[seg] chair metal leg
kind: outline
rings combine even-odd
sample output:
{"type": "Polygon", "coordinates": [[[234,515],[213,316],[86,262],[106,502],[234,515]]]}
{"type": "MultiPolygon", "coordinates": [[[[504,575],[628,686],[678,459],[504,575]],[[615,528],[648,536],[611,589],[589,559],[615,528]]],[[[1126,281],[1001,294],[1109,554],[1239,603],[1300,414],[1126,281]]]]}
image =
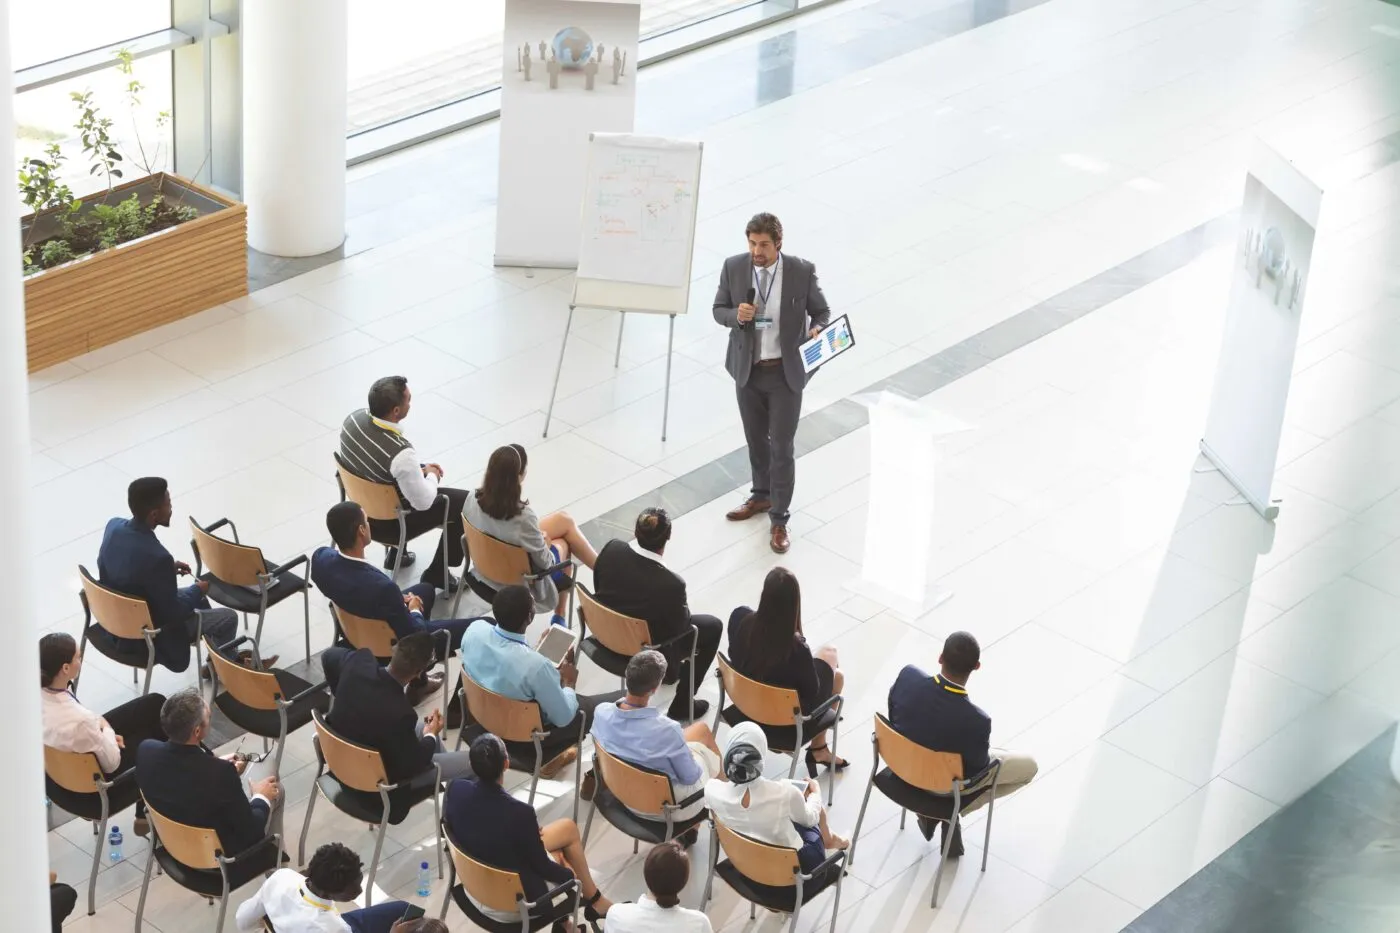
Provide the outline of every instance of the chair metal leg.
{"type": "Polygon", "coordinates": [[[384,808],[384,813],[379,825],[374,852],[368,868],[368,874],[364,889],[365,907],[371,906],[372,902],[374,879],[376,874],[382,846],[386,833],[388,818],[388,808],[387,803],[384,808]]]}
{"type": "Polygon", "coordinates": [[[218,918],[214,929],[221,932],[224,928],[224,920],[226,912],[228,900],[228,882],[225,876],[224,885],[224,891],[219,903],[219,909],[218,918]]]}
{"type": "Polygon", "coordinates": [[[106,833],[108,821],[108,817],[104,815],[100,824],[94,823],[94,828],[97,832],[97,838],[90,872],[88,896],[88,906],[87,913],[90,917],[95,914],[95,885],[106,841],[106,833]]]}
{"type": "Polygon", "coordinates": [[[995,798],[995,785],[990,792],[993,796],[989,801],[987,811],[987,816],[984,836],[983,855],[981,866],[981,871],[985,873],[989,854],[990,834],[995,798]]]}
{"type": "Polygon", "coordinates": [[[800,873],[796,878],[794,908],[790,918],[789,929],[789,933],[796,933],[798,919],[801,911],[803,899],[803,879],[800,873]]]}
{"type": "MultiPolygon", "coordinates": [[[[843,884],[847,866],[843,865],[836,886],[835,895],[832,908],[832,918],[829,933],[835,933],[837,916],[839,911],[839,907],[843,884]]],[[[845,861],[849,865],[849,855],[845,861]]]]}
{"type": "Polygon", "coordinates": [[[534,769],[532,773],[532,777],[528,799],[528,803],[532,806],[535,797],[537,786],[539,780],[541,765],[537,757],[534,769]]]}
{"type": "MultiPolygon", "coordinates": [[[[298,846],[298,866],[305,866],[306,862],[305,855],[305,844],[314,808],[314,804],[320,790],[314,782],[308,800],[308,805],[303,827],[298,846]]],[[[320,776],[318,772],[317,779],[320,776]]]]}
{"type": "Polygon", "coordinates": [[[437,773],[437,780],[434,787],[434,801],[436,852],[436,859],[439,879],[443,879],[443,836],[441,810],[441,792],[442,786],[440,766],[435,766],[437,773]]]}
{"type": "Polygon", "coordinates": [[[439,920],[445,920],[448,913],[452,890],[456,883],[455,862],[449,859],[449,874],[447,887],[439,914],[439,920]]]}
{"type": "Polygon", "coordinates": [[[149,841],[148,858],[145,870],[135,918],[135,933],[141,933],[144,908],[151,875],[152,865],[156,862],[154,854],[157,838],[153,832],[149,841]]]}
{"type": "Polygon", "coordinates": [[[850,846],[846,859],[846,865],[853,864],[855,849],[857,845],[860,831],[873,787],[873,772],[871,778],[868,782],[852,835],[850,846]]]}
{"type": "Polygon", "coordinates": [[[712,895],[712,886],[718,860],[719,844],[717,832],[711,823],[709,868],[699,908],[703,913],[712,895]]]}
{"type": "Polygon", "coordinates": [[[944,827],[945,832],[943,844],[941,848],[938,865],[934,876],[931,908],[937,908],[939,899],[941,876],[946,865],[952,842],[957,832],[959,821],[959,814],[955,811],[952,815],[951,819],[944,827]]]}
{"type": "Polygon", "coordinates": [[[899,827],[901,831],[905,829],[907,814],[907,810],[901,808],[901,814],[899,827]]]}
{"type": "Polygon", "coordinates": [[[828,769],[828,798],[827,805],[829,809],[834,804],[834,787],[837,771],[836,765],[839,760],[837,749],[839,738],[839,729],[834,725],[831,730],[830,747],[831,765],[828,769]]]}
{"type": "Polygon", "coordinates": [[[305,659],[309,664],[310,654],[309,610],[309,595],[310,587],[308,586],[303,589],[304,609],[304,629],[306,656],[305,659]]]}
{"type": "MultiPolygon", "coordinates": [[[[590,802],[590,808],[584,826],[582,836],[582,843],[585,849],[586,849],[592,822],[597,809],[596,802],[590,802]]],[[[595,801],[596,799],[596,790],[595,792],[595,801]]]]}
{"type": "Polygon", "coordinates": [[[754,902],[750,902],[750,918],[751,920],[756,918],[756,905],[754,902]]]}

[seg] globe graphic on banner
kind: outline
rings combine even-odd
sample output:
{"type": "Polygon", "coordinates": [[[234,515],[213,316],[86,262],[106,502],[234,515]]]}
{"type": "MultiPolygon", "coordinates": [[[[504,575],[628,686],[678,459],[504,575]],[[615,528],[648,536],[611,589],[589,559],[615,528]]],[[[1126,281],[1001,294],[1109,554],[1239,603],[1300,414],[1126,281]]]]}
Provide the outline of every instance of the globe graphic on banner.
{"type": "Polygon", "coordinates": [[[552,47],[557,60],[566,68],[580,68],[593,56],[593,41],[589,35],[577,26],[568,26],[557,32],[552,41],[552,47]]]}

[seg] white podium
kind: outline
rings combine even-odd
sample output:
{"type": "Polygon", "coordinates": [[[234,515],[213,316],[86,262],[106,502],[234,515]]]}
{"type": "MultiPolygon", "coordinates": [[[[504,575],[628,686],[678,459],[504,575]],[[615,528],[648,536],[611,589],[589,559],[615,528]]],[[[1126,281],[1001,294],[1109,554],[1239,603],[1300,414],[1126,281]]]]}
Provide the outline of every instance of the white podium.
{"type": "Polygon", "coordinates": [[[504,46],[495,260],[497,266],[572,268],[577,266],[581,223],[579,207],[583,199],[590,133],[631,133],[635,115],[635,72],[640,26],[640,0],[505,0],[504,46]]]}
{"type": "Polygon", "coordinates": [[[954,595],[950,590],[937,584],[935,508],[937,441],[942,436],[970,429],[967,424],[923,406],[917,401],[898,392],[883,391],[853,397],[869,410],[871,462],[866,536],[860,577],[849,585],[852,590],[911,618],[922,615],[954,595]]]}

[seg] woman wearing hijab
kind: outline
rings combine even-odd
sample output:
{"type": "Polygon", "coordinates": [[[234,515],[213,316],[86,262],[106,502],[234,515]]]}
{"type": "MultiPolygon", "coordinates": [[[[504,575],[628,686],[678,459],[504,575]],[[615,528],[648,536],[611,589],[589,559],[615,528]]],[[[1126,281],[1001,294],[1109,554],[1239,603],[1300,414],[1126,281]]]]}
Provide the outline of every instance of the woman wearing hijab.
{"type": "MultiPolygon", "coordinates": [[[[533,568],[538,572],[572,555],[587,568],[593,568],[598,555],[569,514],[561,511],[539,518],[521,493],[528,460],[524,447],[517,443],[498,447],[491,455],[480,487],[468,496],[463,510],[466,521],[478,530],[507,543],[520,546],[528,553],[533,568]]],[[[553,624],[566,625],[567,594],[559,592],[557,585],[565,581],[565,572],[560,571],[531,585],[531,592],[539,612],[554,606],[553,624]]],[[[521,582],[485,580],[495,589],[521,582]]]]}
{"type": "Polygon", "coordinates": [[[847,849],[850,841],[831,833],[816,781],[810,779],[805,782],[763,778],[764,761],[768,753],[767,741],[761,727],[747,721],[734,728],[726,743],[723,765],[728,782],[713,780],[707,784],[705,792],[706,804],[717,819],[730,829],[761,842],[796,849],[802,872],[811,872],[825,860],[827,849],[847,849]]]}

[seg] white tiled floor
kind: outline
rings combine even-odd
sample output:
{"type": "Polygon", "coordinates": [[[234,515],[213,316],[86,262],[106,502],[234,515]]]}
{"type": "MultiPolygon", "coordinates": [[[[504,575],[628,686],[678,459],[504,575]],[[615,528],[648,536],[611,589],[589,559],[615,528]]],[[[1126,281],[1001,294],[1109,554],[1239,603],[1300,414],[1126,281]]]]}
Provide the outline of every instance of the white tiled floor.
{"type": "MultiPolygon", "coordinates": [[[[968,831],[968,856],[944,877],[944,907],[931,913],[932,850],[877,797],[841,901],[839,930],[1115,931],[1400,716],[1400,363],[1395,165],[1348,186],[1347,155],[1400,129],[1400,9],[1372,0],[1056,0],[704,130],[707,157],[691,314],[678,321],[669,442],[659,440],[665,321],[628,319],[619,370],[611,367],[617,319],[600,311],[577,314],[549,440],[539,438],[570,284],[567,274],[491,269],[491,211],[441,221],[393,243],[34,376],[32,449],[43,522],[35,530],[35,631],[79,626],[75,564],[93,562],[102,522],[123,510],[125,483],[148,472],[171,478],[178,516],[165,541],[186,553],[186,515],[230,518],[277,560],[321,544],[336,426],[375,376],[402,371],[416,388],[408,434],[462,485],[472,485],[492,447],[513,440],[530,446],[529,498],[587,520],[742,443],[708,303],[719,258],[741,247],[742,220],[759,208],[782,215],[792,251],[818,260],[832,304],[856,318],[862,343],[808,391],[807,410],[840,398],[1237,205],[1250,140],[1261,134],[1324,181],[1328,193],[1276,487],[1285,500],[1277,525],[1264,524],[1218,475],[1193,472],[1221,330],[1229,257],[1219,250],[926,398],[924,404],[974,425],[944,442],[936,560],[953,600],[917,618],[851,595],[869,519],[868,436],[863,429],[810,454],[801,462],[789,565],[804,582],[808,636],[837,644],[847,676],[848,713],[840,739],[853,767],[837,781],[834,828],[851,831],[870,764],[869,723],[902,662],[934,666],[943,635],[959,626],[977,633],[986,655],[971,692],[994,716],[994,741],[1034,752],[1042,776],[997,810],[988,873],[978,874],[981,819],[968,831]]],[[[755,596],[772,558],[760,527],[724,523],[728,495],[681,518],[668,559],[689,578],[692,607],[721,614],[755,596]]],[[[132,839],[127,862],[102,869],[98,913],[68,926],[91,933],[131,929],[144,847],[132,839]]],[[[415,863],[431,849],[431,813],[422,811],[389,832],[378,886],[411,895],[415,863]]],[[[641,892],[639,861],[617,832],[596,823],[589,854],[610,897],[627,900],[641,892]]],[[[207,906],[161,877],[153,881],[145,928],[172,933],[213,925],[207,906]]],[[[299,831],[312,776],[309,738],[293,737],[284,767],[290,832],[299,831]]],[[[76,822],[50,835],[51,866],[82,887],[93,837],[76,822]]],[[[96,659],[83,677],[84,700],[101,709],[132,695],[124,673],[96,659]]],[[[310,844],[338,838],[369,854],[369,833],[319,806],[310,844]]],[[[269,650],[300,656],[300,620],[292,607],[274,612],[266,637],[269,650]]],[[[710,910],[717,930],[750,930],[746,908],[719,884],[710,910]]],[[[545,787],[544,818],[567,814],[566,784],[545,787]]],[[[830,897],[802,914],[805,930],[829,922],[830,897]]],[[[314,644],[329,640],[325,606],[312,604],[314,644]]],[[[451,152],[451,138],[383,165],[451,152]]],[[[171,692],[190,680],[158,671],[154,689],[171,692]]],[[[609,681],[585,666],[586,690],[609,681]]]]}

